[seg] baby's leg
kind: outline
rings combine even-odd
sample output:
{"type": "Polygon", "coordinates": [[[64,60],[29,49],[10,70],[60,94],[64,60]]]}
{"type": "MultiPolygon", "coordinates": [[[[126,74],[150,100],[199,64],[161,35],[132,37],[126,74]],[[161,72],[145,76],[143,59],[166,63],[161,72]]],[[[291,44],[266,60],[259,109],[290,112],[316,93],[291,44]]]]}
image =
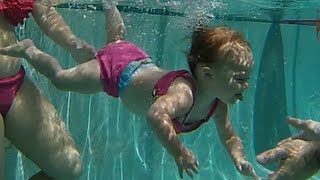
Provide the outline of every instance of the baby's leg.
{"type": "Polygon", "coordinates": [[[43,172],[38,173],[33,177],[34,179],[47,178],[71,180],[79,178],[82,172],[82,163],[80,155],[70,134],[64,123],[59,116],[57,111],[48,100],[26,76],[24,81],[6,117],[5,130],[5,135],[21,152],[38,166],[43,172]]]}
{"type": "Polygon", "coordinates": [[[31,40],[27,39],[16,44],[0,49],[0,53],[6,55],[17,57],[22,57],[26,59],[35,69],[48,78],[58,89],[68,91],[74,91],[84,93],[93,93],[102,92],[103,88],[100,77],[100,69],[98,61],[95,58],[89,61],[78,65],[70,69],[66,70],[62,68],[57,60],[53,57],[47,54],[36,48],[33,44],[31,40]]]}
{"type": "Polygon", "coordinates": [[[4,151],[5,147],[4,134],[4,121],[2,116],[0,113],[0,179],[4,179],[4,151]]]}
{"type": "Polygon", "coordinates": [[[124,40],[125,34],[125,26],[123,20],[123,19],[115,4],[110,5],[112,6],[106,4],[106,2],[103,2],[104,9],[105,12],[106,28],[107,44],[113,42],[119,41],[120,40],[124,40]]]}
{"type": "Polygon", "coordinates": [[[78,63],[83,63],[95,58],[95,48],[90,45],[84,41],[76,37],[71,30],[62,17],[61,17],[53,6],[46,6],[40,3],[36,3],[33,9],[32,14],[36,22],[45,34],[49,37],[55,42],[70,52],[74,60],[78,63]]]}

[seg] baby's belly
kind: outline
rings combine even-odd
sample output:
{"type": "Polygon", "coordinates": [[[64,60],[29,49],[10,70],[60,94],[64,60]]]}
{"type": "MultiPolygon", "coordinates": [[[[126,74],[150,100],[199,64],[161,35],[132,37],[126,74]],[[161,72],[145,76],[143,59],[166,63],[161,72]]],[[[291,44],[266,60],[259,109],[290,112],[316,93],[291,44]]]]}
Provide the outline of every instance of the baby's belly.
{"type": "Polygon", "coordinates": [[[138,94],[131,91],[131,92],[128,91],[127,93],[123,93],[122,97],[121,95],[121,100],[125,108],[132,113],[134,113],[134,114],[142,117],[146,117],[146,115],[152,103],[152,97],[150,93],[150,96],[146,96],[145,94],[138,94]]]}

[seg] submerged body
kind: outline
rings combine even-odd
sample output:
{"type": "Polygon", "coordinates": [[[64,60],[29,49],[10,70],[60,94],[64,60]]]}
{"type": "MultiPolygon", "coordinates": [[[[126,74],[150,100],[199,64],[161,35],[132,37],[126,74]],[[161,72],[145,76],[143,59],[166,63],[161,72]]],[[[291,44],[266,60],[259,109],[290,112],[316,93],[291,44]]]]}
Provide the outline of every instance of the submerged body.
{"type": "MultiPolygon", "coordinates": [[[[147,114],[151,105],[161,96],[172,93],[180,92],[183,87],[193,100],[190,110],[185,116],[183,114],[171,118],[176,122],[182,124],[180,130],[184,129],[184,124],[189,124],[191,126],[200,120],[206,118],[214,104],[215,108],[219,100],[214,97],[206,102],[202,99],[198,100],[200,94],[197,92],[195,79],[193,79],[192,75],[188,70],[170,71],[157,67],[150,58],[150,56],[132,43],[124,41],[117,41],[119,42],[112,43],[101,49],[97,54],[96,60],[91,63],[98,63],[100,70],[99,74],[103,83],[103,90],[109,95],[115,97],[120,97],[125,107],[133,113],[143,117],[147,114]],[[208,110],[206,111],[198,111],[200,110],[208,110]]],[[[212,112],[207,119],[208,120],[214,112],[212,112]]]]}
{"type": "Polygon", "coordinates": [[[115,6],[110,9],[106,9],[107,31],[107,45],[98,52],[97,56],[93,59],[69,69],[63,69],[55,58],[43,52],[33,45],[32,40],[25,40],[17,44],[0,49],[0,53],[11,56],[24,58],[37,70],[49,79],[59,89],[67,91],[74,91],[84,93],[95,93],[103,91],[114,97],[120,97],[124,105],[129,111],[146,118],[148,124],[168,152],[175,160],[181,177],[184,170],[190,176],[198,172],[198,162],[193,154],[180,140],[177,134],[183,132],[189,132],[195,129],[212,117],[214,118],[219,137],[229,154],[237,170],[242,174],[257,177],[251,165],[246,159],[241,140],[233,129],[229,116],[228,104],[234,104],[238,99],[242,100],[242,93],[249,87],[247,82],[253,62],[252,50],[246,40],[238,33],[230,28],[222,27],[205,28],[194,31],[192,45],[188,59],[190,70],[170,71],[155,66],[147,54],[133,44],[123,41],[124,25],[120,14],[115,6]]]}

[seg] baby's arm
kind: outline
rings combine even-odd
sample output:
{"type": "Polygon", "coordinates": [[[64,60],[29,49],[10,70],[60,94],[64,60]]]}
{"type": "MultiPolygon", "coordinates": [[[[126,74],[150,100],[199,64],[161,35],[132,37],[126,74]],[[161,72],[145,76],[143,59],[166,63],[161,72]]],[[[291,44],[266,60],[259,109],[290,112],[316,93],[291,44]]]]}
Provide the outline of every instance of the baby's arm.
{"type": "Polygon", "coordinates": [[[123,40],[125,36],[125,26],[122,17],[115,4],[112,4],[111,7],[106,7],[106,4],[103,4],[103,5],[105,9],[106,27],[107,31],[107,44],[113,42],[120,40],[123,40]]]}
{"type": "Polygon", "coordinates": [[[148,124],[155,133],[159,139],[161,143],[166,149],[171,156],[173,156],[177,164],[179,172],[181,178],[184,170],[185,170],[189,176],[192,176],[192,171],[196,173],[198,172],[198,163],[193,154],[193,153],[186,148],[179,139],[172,124],[172,119],[180,116],[184,114],[189,110],[192,105],[192,93],[189,87],[185,85],[175,86],[171,85],[167,94],[160,97],[153,103],[148,112],[147,119],[148,124]]]}
{"type": "MultiPolygon", "coordinates": [[[[34,6],[32,13],[33,17],[35,21],[43,32],[51,39],[56,43],[70,52],[74,60],[78,63],[83,63],[95,58],[95,48],[90,45],[86,42],[76,37],[64,20],[59,14],[56,10],[55,7],[48,2],[48,3],[37,1],[34,6]]],[[[46,0],[41,0],[44,1],[46,0]]]]}
{"type": "Polygon", "coordinates": [[[228,151],[236,167],[239,172],[245,175],[248,175],[256,177],[256,175],[250,163],[246,160],[241,139],[238,136],[234,130],[231,123],[229,116],[228,109],[228,105],[220,101],[219,100],[218,108],[215,114],[214,115],[216,126],[218,133],[219,137],[221,141],[228,151]]]}

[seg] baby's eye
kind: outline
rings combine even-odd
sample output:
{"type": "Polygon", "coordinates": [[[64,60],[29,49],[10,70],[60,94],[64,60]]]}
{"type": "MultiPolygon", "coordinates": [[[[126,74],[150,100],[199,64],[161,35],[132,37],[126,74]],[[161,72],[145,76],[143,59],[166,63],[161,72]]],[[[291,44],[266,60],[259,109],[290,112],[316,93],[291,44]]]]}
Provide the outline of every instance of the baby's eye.
{"type": "Polygon", "coordinates": [[[245,77],[247,78],[235,78],[236,81],[240,83],[244,83],[248,81],[249,79],[249,77],[245,77]]]}

